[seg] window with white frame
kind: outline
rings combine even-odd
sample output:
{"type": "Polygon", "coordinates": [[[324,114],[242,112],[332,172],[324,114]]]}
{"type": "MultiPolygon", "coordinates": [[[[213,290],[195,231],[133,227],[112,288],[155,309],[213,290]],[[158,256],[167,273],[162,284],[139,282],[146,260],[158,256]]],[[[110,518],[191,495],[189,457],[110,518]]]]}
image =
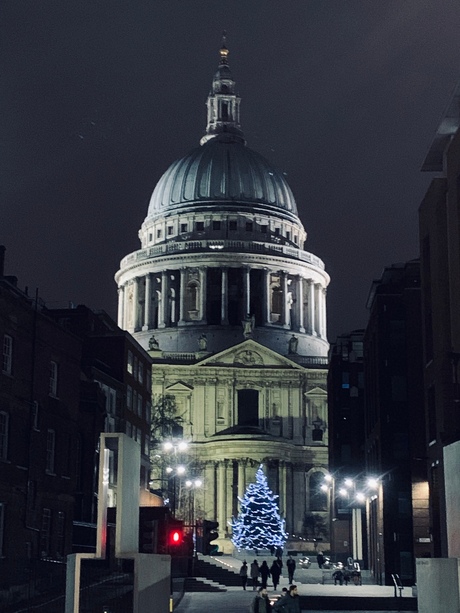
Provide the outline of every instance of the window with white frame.
{"type": "Polygon", "coordinates": [[[5,514],[5,507],[4,503],[0,502],[0,557],[3,557],[5,553],[4,550],[4,536],[5,514]]]}
{"type": "Polygon", "coordinates": [[[46,472],[51,473],[55,473],[55,431],[52,429],[47,429],[46,453],[46,472]]]}
{"type": "Polygon", "coordinates": [[[47,557],[50,552],[50,546],[51,524],[51,510],[48,508],[43,508],[42,515],[42,520],[40,534],[40,547],[41,557],[47,557]]]}
{"type": "Polygon", "coordinates": [[[60,556],[64,556],[65,534],[65,513],[59,510],[57,520],[57,552],[60,556]]]}
{"type": "Polygon", "coordinates": [[[9,425],[9,413],[2,411],[0,414],[0,460],[6,460],[8,456],[8,447],[9,425]]]}
{"type": "Polygon", "coordinates": [[[50,367],[49,390],[49,395],[54,396],[52,397],[57,397],[58,387],[58,364],[54,361],[50,361],[50,367]]]}
{"type": "Polygon", "coordinates": [[[133,353],[129,350],[128,349],[127,362],[127,372],[131,374],[133,374],[133,353]]]}
{"type": "Polygon", "coordinates": [[[11,375],[12,371],[13,349],[13,339],[10,335],[5,334],[3,338],[3,353],[2,368],[2,372],[6,374],[11,375]]]}

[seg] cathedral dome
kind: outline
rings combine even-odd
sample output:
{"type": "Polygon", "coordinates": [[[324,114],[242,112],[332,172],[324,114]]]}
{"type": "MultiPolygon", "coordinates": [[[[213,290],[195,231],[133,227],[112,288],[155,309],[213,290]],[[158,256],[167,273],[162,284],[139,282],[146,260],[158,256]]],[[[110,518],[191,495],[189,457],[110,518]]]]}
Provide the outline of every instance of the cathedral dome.
{"type": "Polygon", "coordinates": [[[272,166],[264,157],[247,147],[238,135],[223,132],[217,135],[172,164],[158,182],[151,198],[147,218],[152,218],[176,213],[192,205],[199,205],[200,209],[209,206],[241,208],[246,203],[251,206],[258,204],[264,205],[274,212],[279,209],[297,216],[297,208],[293,194],[283,174],[272,166]]]}

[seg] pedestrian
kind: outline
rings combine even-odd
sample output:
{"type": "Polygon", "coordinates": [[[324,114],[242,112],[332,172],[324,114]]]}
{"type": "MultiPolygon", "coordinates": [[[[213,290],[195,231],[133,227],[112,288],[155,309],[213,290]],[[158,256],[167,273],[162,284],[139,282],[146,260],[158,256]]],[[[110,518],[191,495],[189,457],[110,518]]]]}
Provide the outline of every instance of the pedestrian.
{"type": "Polygon", "coordinates": [[[282,573],[283,563],[281,557],[279,556],[277,556],[276,561],[279,566],[280,570],[281,575],[282,573]]]}
{"type": "Polygon", "coordinates": [[[338,581],[340,585],[343,585],[344,575],[343,571],[339,567],[332,575],[333,580],[334,578],[334,585],[338,585],[337,584],[338,581]]]}
{"type": "Polygon", "coordinates": [[[257,560],[254,560],[250,567],[250,574],[252,582],[254,592],[257,588],[258,584],[258,579],[260,572],[259,566],[257,560]]]}
{"type": "Polygon", "coordinates": [[[264,560],[261,565],[260,567],[261,583],[262,588],[267,588],[267,584],[268,578],[270,575],[270,571],[266,561],[264,560]]]}
{"type": "Polygon", "coordinates": [[[292,584],[294,580],[294,574],[296,567],[296,562],[290,555],[286,563],[287,568],[288,572],[288,579],[290,584],[292,584]]]}
{"type": "Polygon", "coordinates": [[[248,569],[246,560],[244,560],[239,572],[239,575],[241,579],[241,583],[244,591],[246,588],[248,577],[248,569]]]}
{"type": "Polygon", "coordinates": [[[260,587],[257,594],[253,600],[250,607],[251,613],[271,613],[272,609],[269,598],[268,597],[266,588],[260,587]]]}
{"type": "Polygon", "coordinates": [[[317,555],[317,560],[318,566],[321,570],[322,569],[325,559],[323,554],[320,550],[317,555]]]}
{"type": "Polygon", "coordinates": [[[270,572],[273,584],[274,590],[276,590],[279,583],[281,571],[280,570],[278,563],[274,560],[270,568],[270,572]]]}
{"type": "Polygon", "coordinates": [[[300,602],[300,598],[298,594],[298,590],[297,585],[290,585],[288,593],[276,602],[273,607],[273,611],[276,613],[301,613],[300,602]]]}

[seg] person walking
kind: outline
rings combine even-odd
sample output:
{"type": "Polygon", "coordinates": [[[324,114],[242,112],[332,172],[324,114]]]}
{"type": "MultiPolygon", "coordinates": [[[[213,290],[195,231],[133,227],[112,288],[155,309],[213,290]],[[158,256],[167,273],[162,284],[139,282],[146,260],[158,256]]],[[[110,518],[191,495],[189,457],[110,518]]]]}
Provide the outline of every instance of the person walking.
{"type": "Polygon", "coordinates": [[[300,598],[298,594],[298,589],[296,585],[290,585],[288,593],[277,601],[274,605],[272,610],[276,613],[301,613],[300,602],[300,598]]]}
{"type": "Polygon", "coordinates": [[[321,570],[325,560],[323,553],[320,550],[317,555],[317,560],[318,566],[321,570]]]}
{"type": "Polygon", "coordinates": [[[251,613],[271,613],[272,609],[268,596],[266,588],[260,587],[257,594],[253,600],[251,604],[250,609],[251,613]]]}
{"type": "Polygon", "coordinates": [[[261,587],[263,588],[267,588],[268,577],[270,576],[270,570],[268,566],[266,561],[264,560],[261,565],[260,567],[261,583],[261,587]]]}
{"type": "Polygon", "coordinates": [[[260,569],[257,560],[254,560],[250,567],[250,574],[252,582],[254,592],[257,588],[258,584],[258,578],[260,574],[260,569]]]}
{"type": "Polygon", "coordinates": [[[248,569],[246,560],[244,560],[242,565],[240,568],[239,575],[241,579],[241,583],[244,591],[246,588],[248,577],[248,569]]]}
{"type": "Polygon", "coordinates": [[[294,574],[296,567],[296,562],[290,555],[286,563],[287,568],[288,572],[288,580],[290,584],[292,584],[294,580],[294,574]]]}
{"type": "Polygon", "coordinates": [[[276,590],[279,583],[281,571],[280,570],[278,563],[274,560],[270,568],[270,572],[273,584],[274,590],[276,590]]]}

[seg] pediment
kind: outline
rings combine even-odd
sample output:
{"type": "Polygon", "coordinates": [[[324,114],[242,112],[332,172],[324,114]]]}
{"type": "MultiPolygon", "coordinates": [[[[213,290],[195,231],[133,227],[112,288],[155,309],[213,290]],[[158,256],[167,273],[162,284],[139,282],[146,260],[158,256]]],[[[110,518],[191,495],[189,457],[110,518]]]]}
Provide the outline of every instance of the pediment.
{"type": "Polygon", "coordinates": [[[327,391],[317,386],[316,386],[311,389],[306,392],[305,391],[305,396],[308,397],[315,397],[315,398],[323,396],[326,397],[327,395],[327,391]]]}
{"type": "Polygon", "coordinates": [[[251,339],[248,339],[217,354],[207,357],[197,364],[197,366],[211,366],[247,368],[280,368],[300,370],[305,370],[300,366],[291,360],[264,346],[251,339]]]}
{"type": "Polygon", "coordinates": [[[187,384],[186,384],[181,381],[178,381],[173,384],[167,387],[166,390],[168,392],[189,392],[193,391],[194,387],[187,384]]]}

